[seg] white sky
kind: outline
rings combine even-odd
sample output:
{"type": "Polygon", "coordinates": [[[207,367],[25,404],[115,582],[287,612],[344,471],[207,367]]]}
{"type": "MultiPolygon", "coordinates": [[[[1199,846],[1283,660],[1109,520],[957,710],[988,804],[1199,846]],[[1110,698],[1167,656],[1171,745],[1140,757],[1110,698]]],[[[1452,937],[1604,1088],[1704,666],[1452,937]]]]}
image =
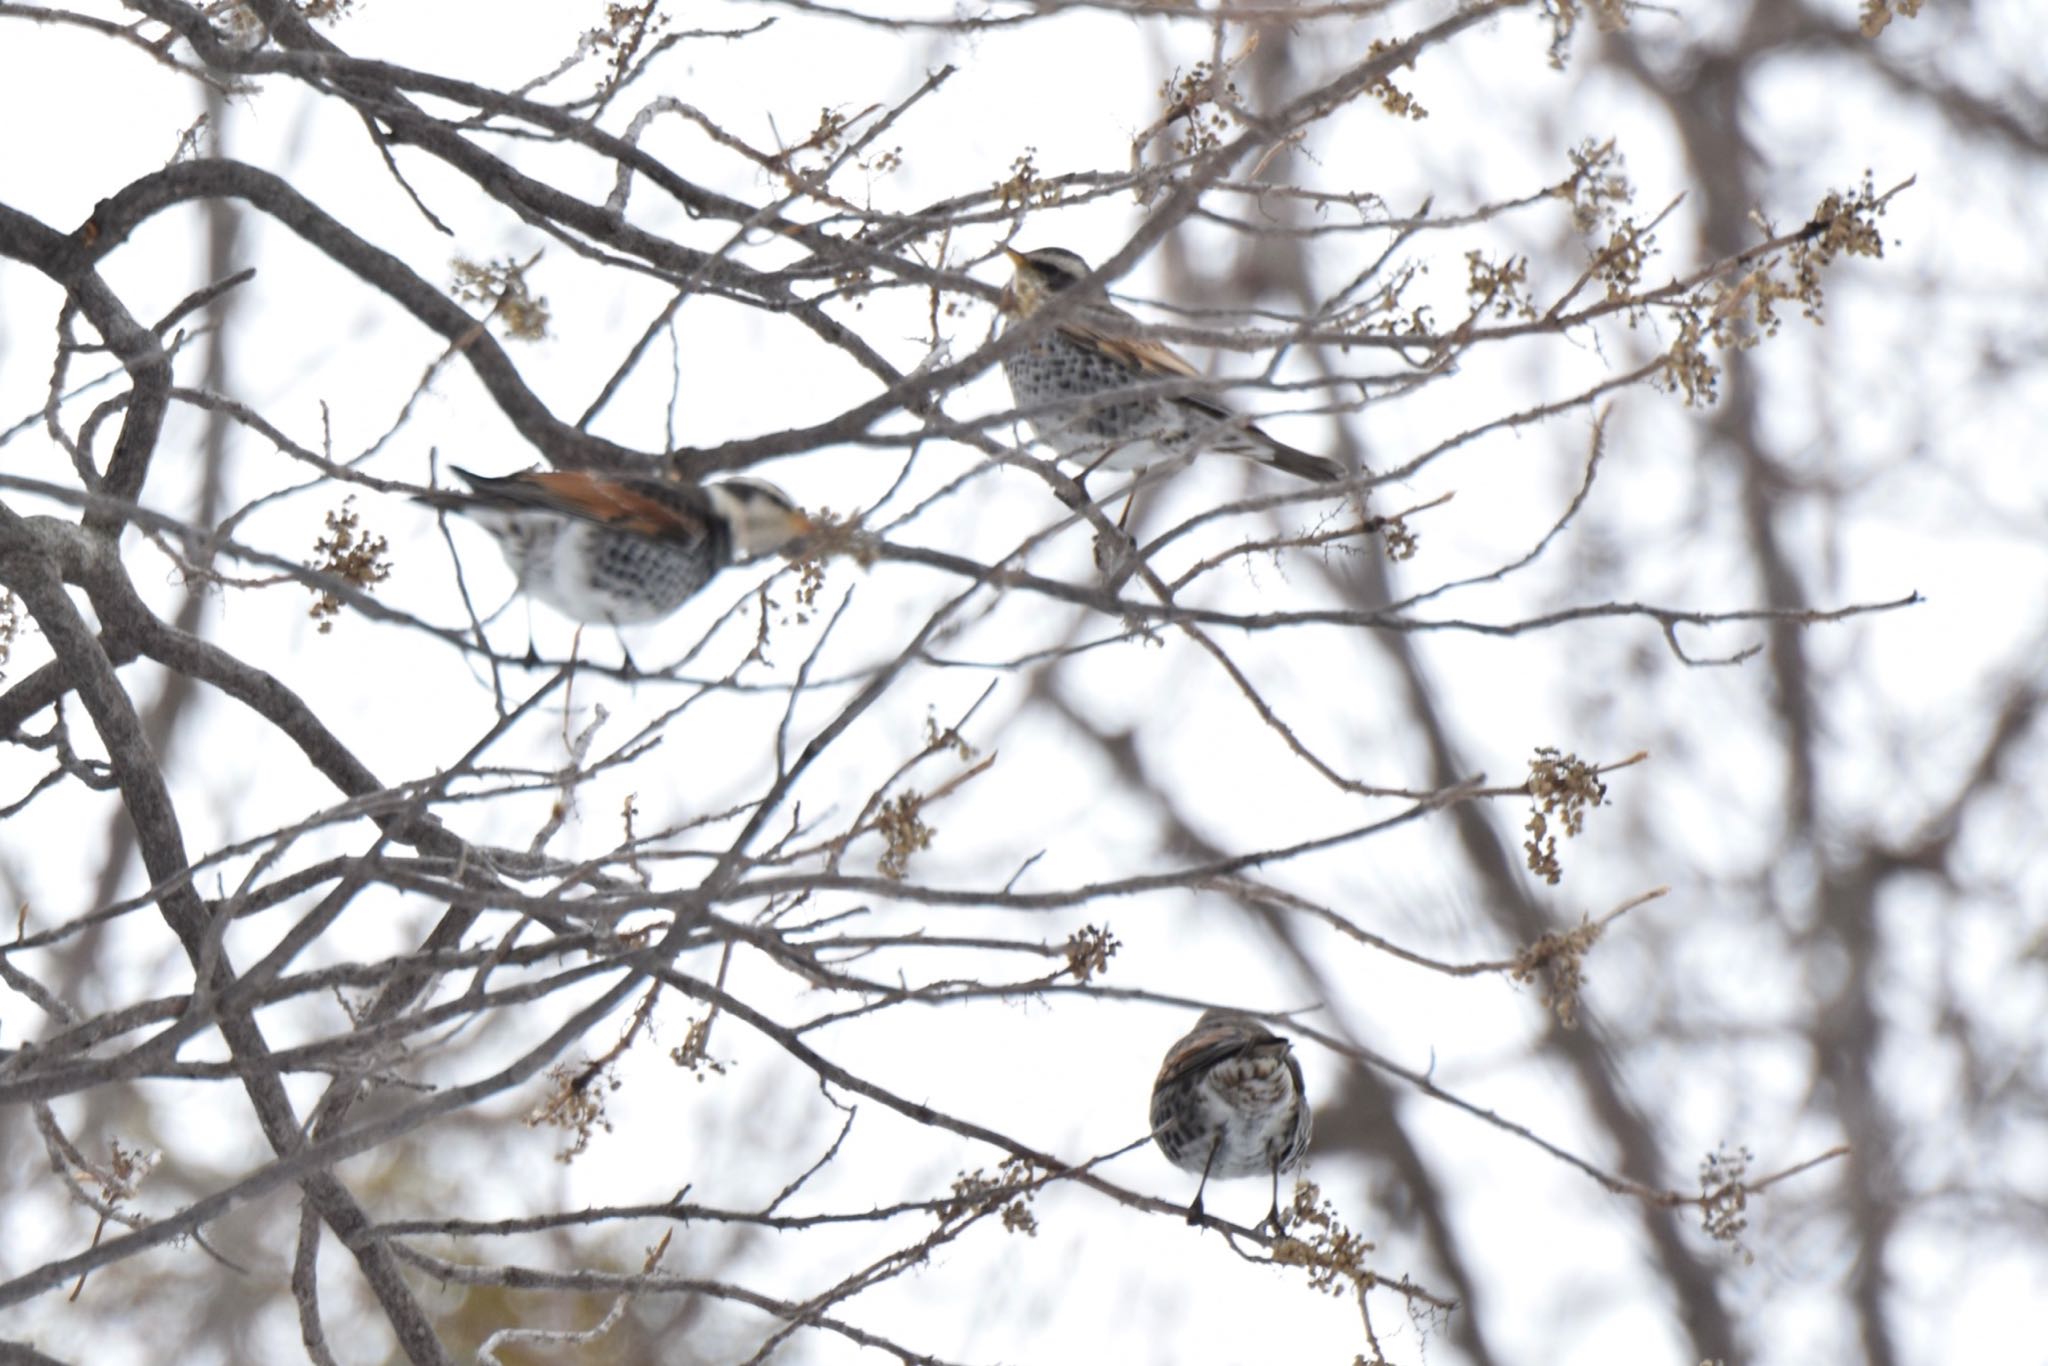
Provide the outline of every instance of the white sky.
{"type": "MultiPolygon", "coordinates": [[[[1744,112],[1751,141],[1770,150],[1770,200],[1781,227],[1868,167],[1881,188],[1917,175],[1886,219],[1887,259],[1830,277],[1826,350],[1806,350],[1808,323],[1788,321],[1766,430],[1853,490],[1843,522],[1799,529],[1822,607],[1921,591],[1923,609],[1815,630],[1813,653],[1844,676],[1830,817],[1845,829],[1909,829],[1979,741],[1986,690],[2039,663],[2042,482],[2034,459],[2047,401],[2037,357],[2043,187],[1960,151],[1870,80],[1807,63],[1770,73],[1744,112]],[[1966,387],[1971,345],[2014,347],[2030,365],[2000,411],[1966,387]]],[[[1780,1020],[1825,989],[1794,964],[1760,950],[1727,883],[1811,875],[1776,868],[1775,742],[1763,666],[1683,670],[1641,620],[1505,641],[1436,635],[1421,648],[1464,746],[1463,759],[1512,783],[1537,744],[1608,760],[1655,746],[1654,761],[1611,780],[1614,806],[1566,847],[1558,920],[1672,889],[1594,956],[1589,1027],[1780,1020]]],[[[1208,54],[1201,25],[1078,13],[964,40],[826,23],[769,7],[692,7],[686,22],[769,30],[744,41],[700,40],[622,99],[672,95],[770,146],[814,127],[821,105],[855,110],[902,97],[936,66],[962,69],[883,141],[907,149],[876,202],[909,208],[1003,178],[1028,146],[1043,173],[1126,165],[1162,72],[1208,54]]],[[[1056,1187],[1033,1245],[985,1227],[844,1310],[851,1320],[953,1361],[1347,1361],[1361,1349],[1355,1308],[1308,1291],[1296,1272],[1247,1265],[1214,1236],[1056,1187]]],[[[373,1202],[388,1217],[691,1198],[741,1208],[773,1198],[838,1128],[807,1072],[726,1021],[713,1051],[733,1065],[701,1086],[679,1077],[664,1056],[691,1012],[666,1006],[659,1046],[630,1055],[612,1129],[567,1168],[558,1133],[518,1126],[539,1082],[483,1106],[494,1161],[373,1202]]],[[[1362,105],[1316,128],[1301,173],[1408,211],[1518,198],[1563,177],[1564,147],[1618,133],[1646,212],[1686,191],[1688,171],[1656,113],[1610,75],[1542,67],[1540,26],[1517,18],[1470,34],[1402,80],[1433,116],[1418,125],[1362,105]]],[[[1401,1114],[1440,1178],[1489,1298],[1487,1325],[1503,1361],[1681,1363],[1633,1209],[1530,1147],[1440,1106],[1410,1100],[1401,1114]]],[[[234,103],[228,153],[280,171],[303,193],[432,280],[470,259],[545,255],[531,277],[553,311],[551,336],[508,346],[528,383],[573,420],[667,296],[659,284],[594,268],[411,152],[398,152],[411,184],[456,233],[443,238],[393,184],[357,120],[283,81],[234,103]]],[[[1065,997],[912,1009],[831,1028],[814,1044],[906,1096],[1076,1159],[1143,1133],[1146,1088],[1186,1017],[1155,1007],[1065,997]]],[[[1756,598],[1725,469],[1695,451],[1707,420],[1655,392],[1618,402],[1585,531],[1525,575],[1439,606],[1493,621],[1607,596],[1720,610],[1756,598]]],[[[339,457],[384,434],[441,343],[284,231],[247,215],[236,259],[260,270],[233,315],[233,394],[316,448],[324,410],[339,457]]],[[[1101,650],[1068,674],[1105,730],[1139,727],[1149,762],[1213,843],[1255,849],[1393,813],[1315,783],[1184,640],[1101,650]]],[[[1051,888],[1177,861],[1092,750],[1024,712],[1020,679],[1006,679],[967,731],[996,766],[929,816],[939,838],[913,876],[938,886],[992,885],[1044,850],[1021,886],[1051,888]]],[[[387,783],[434,771],[490,720],[490,694],[446,646],[350,615],[316,635],[297,585],[214,600],[203,630],[275,672],[387,783]]],[[[0,103],[17,133],[0,154],[7,203],[68,230],[95,200],[159,165],[197,112],[199,93],[139,53],[0,17],[0,103]]],[[[1307,941],[1348,995],[1318,1019],[1604,1166],[1575,1087],[1529,1051],[1547,1025],[1534,997],[1496,980],[1448,981],[1311,932],[1307,941]]],[[[1109,983],[1275,1010],[1310,1003],[1224,901],[1185,893],[1042,917],[878,906],[863,929],[1044,936],[1108,919],[1123,944],[1109,983]]],[[[1808,1064],[1787,1033],[1629,1054],[1676,1186],[1722,1140],[1749,1144],[1760,1173],[1842,1139],[1812,1107],[1808,1064]]],[[[695,447],[823,419],[873,391],[796,324],[693,298],[679,313],[679,441],[695,447]]],[[[1456,494],[1397,581],[1410,589],[1485,571],[1524,551],[1563,510],[1588,442],[1582,411],[1523,435],[1492,435],[1387,492],[1388,506],[1456,494]]],[[[1426,785],[1425,757],[1372,644],[1331,630],[1231,638],[1232,656],[1317,751],[1367,782],[1426,785]]],[[[1443,823],[1409,828],[1264,873],[1412,947],[1447,959],[1512,951],[1473,902],[1443,823]]],[[[712,812],[757,790],[781,696],[707,697],[649,759],[589,784],[553,850],[608,850],[635,793],[642,830],[712,812]]],[[[1893,965],[1901,1057],[1910,1079],[1934,1051],[1936,985],[1960,989],[2023,1038],[2042,1016],[2039,964],[2020,973],[2010,916],[2045,923],[2039,835],[2020,812],[1972,851],[1987,881],[2020,862],[2027,897],[1893,965]]],[[[1792,1183],[1751,1210],[1756,1264],[1724,1266],[1730,1312],[1778,1362],[1851,1360],[1842,1289],[1857,1252],[1792,1183]]],[[[1914,1360],[2024,1360],[2008,1336],[2015,1304],[2048,1302],[2048,1256],[1928,1228],[1897,1243],[1902,1346],[1914,1360]]],[[[517,83],[551,68],[590,20],[587,5],[370,0],[332,35],[351,54],[517,83]]],[[[1457,381],[1347,419],[1377,464],[1640,361],[1669,337],[1611,332],[1477,355],[1457,381]]],[[[169,768],[189,848],[209,849],[335,799],[233,704],[208,698],[169,768]]],[[[927,710],[950,723],[996,675],[923,670],[863,719],[804,789],[806,819],[843,819],[920,740],[927,710]]],[[[84,910],[111,803],[67,790],[0,831],[0,872],[38,928],[84,910]]],[[[804,1210],[930,1197],[988,1153],[867,1106],[804,1210]]],[[[460,365],[442,372],[371,472],[424,482],[429,455],[505,473],[536,461],[460,365]]],[[[826,601],[856,600],[818,667],[838,676],[891,656],[954,582],[908,567],[833,563],[826,601]]],[[[732,1263],[713,1229],[680,1232],[668,1269],[710,1267],[770,1293],[801,1297],[881,1250],[873,1231],[757,1240],[732,1263]]],[[[150,1088],[163,1107],[152,1139],[181,1183],[220,1184],[261,1159],[237,1097],[205,1088],[150,1088]]],[[[997,469],[909,528],[905,538],[991,559],[1060,512],[1036,480],[997,469]]],[[[497,755],[505,763],[562,763],[566,727],[618,744],[688,691],[582,677],[497,755]]],[[[432,516],[396,497],[358,495],[357,509],[395,547],[380,598],[449,626],[462,622],[432,516]]],[[[46,281],[0,265],[0,430],[38,410],[58,298],[46,281]]],[[[107,278],[145,317],[203,283],[195,210],[172,211],[108,260],[107,278]]],[[[7,1173],[0,1242],[9,1272],[69,1253],[91,1235],[33,1166],[7,1173]]],[[[807,503],[844,510],[873,502],[901,468],[895,451],[838,449],[754,470],[807,503]]],[[[161,925],[133,916],[106,938],[103,980],[86,985],[83,1009],[175,990],[185,966],[161,925]]],[[[1458,316],[1464,250],[1554,252],[1563,206],[1547,205],[1425,246],[1439,319],[1458,316]]],[[[90,1285],[85,1301],[44,1297],[8,1333],[85,1360],[120,1309],[125,1264],[90,1285]]],[[[941,652],[994,660],[1057,642],[1069,614],[1020,595],[968,616],[941,652]]],[[[1430,1282],[1415,1229],[1376,1219],[1366,1172],[1313,1156],[1308,1170],[1377,1245],[1374,1266],[1430,1282]]],[[[356,906],[306,965],[405,950],[438,908],[380,893],[356,906]]],[[[1141,220],[1128,197],[1033,215],[1018,240],[1103,257],[1141,220]]],[[[1203,601],[1224,607],[1312,605],[1329,592],[1308,569],[1264,562],[1213,575],[1203,601]]],[[[741,197],[767,192],[751,167],[666,119],[645,144],[688,176],[741,197]]],[[[904,368],[924,359],[925,298],[904,293],[837,313],[904,368]]],[[[660,450],[670,361],[657,356],[597,427],[605,436],[660,450]]],[[[724,576],[673,622],[626,633],[643,664],[668,660],[761,572],[724,576]]],[[[241,536],[303,559],[337,495],[324,488],[272,505],[241,536]]],[[[844,1005],[741,956],[733,989],[786,1022],[844,1005]]],[[[503,1020],[448,1055],[446,1081],[484,1074],[546,1031],[550,1018],[503,1020]]],[[[523,847],[553,795],[454,808],[464,836],[523,847]]],[[[146,502],[188,509],[199,430],[177,416],[159,449],[146,502]]],[[[599,200],[610,187],[594,161],[540,146],[488,145],[599,200]]],[[[260,443],[242,439],[229,505],[306,477],[260,443]]],[[[1245,470],[1219,460],[1186,472],[1164,497],[1181,514],[1248,487],[1245,470]]],[[[1374,1296],[1375,1322],[1395,1359],[1459,1360],[1441,1336],[1418,1337],[1391,1296],[1374,1296]]],[[[1168,1200],[1191,1182],[1149,1148],[1111,1163],[1105,1175],[1168,1200]]],[[[480,607],[502,601],[510,579],[480,531],[454,532],[480,607]]],[[[726,225],[687,222],[646,184],[634,191],[639,225],[715,248],[726,225]]],[[[0,470],[68,479],[68,463],[37,429],[0,446],[0,470]]],[[[1321,238],[1318,283],[1334,286],[1382,248],[1377,234],[1321,238]]],[[[819,625],[782,621],[756,681],[789,681],[819,625]]],[[[124,541],[138,587],[168,614],[183,591],[150,546],[124,541]]],[[[2025,4],[1981,7],[1986,53],[2040,38],[2025,4]]],[[[924,456],[891,513],[981,458],[963,446],[924,456]]],[[[1007,959],[894,958],[869,967],[921,976],[1032,966],[1007,959]]],[[[1698,218],[1682,203],[1652,279],[1695,266],[1698,218]]],[[[743,1358],[759,1323],[714,1315],[703,1359],[743,1358]]],[[[358,1301],[344,1251],[324,1260],[331,1332],[358,1301]]],[[[1038,572],[1086,579],[1086,537],[1071,535],[1032,560],[1038,572]]],[[[1249,1224],[1264,1209],[1261,1183],[1211,1190],[1211,1207],[1249,1224]]],[[[623,1265],[655,1238],[582,1235],[591,1265],[623,1265]]],[[[993,373],[951,396],[954,416],[1011,406],[993,373]]],[[[753,641],[744,617],[691,670],[714,677],[753,641]]],[[[823,1333],[790,1344],[791,1362],[852,1360],[856,1349],[823,1333]]],[[[0,1037],[12,1046],[43,1021],[19,998],[0,997],[0,1037]]],[[[295,1359],[288,1299],[250,1359],[295,1359]]],[[[559,1244],[479,1243],[460,1257],[560,1259],[559,1244]]],[[[40,772],[38,756],[0,751],[0,800],[40,772]]],[[[1933,40],[1914,23],[1885,38],[1900,62],[1925,63],[1933,40]]],[[[1927,1133],[1953,1097],[1901,1081],[1894,1103],[1926,1106],[1927,1133]]],[[[1283,417],[1273,430],[1299,445],[1327,442],[1325,419],[1283,417]]],[[[955,358],[986,334],[987,308],[950,324],[955,358]]],[[[335,1027],[331,1017],[279,1015],[277,1042],[335,1027]]],[[[252,959],[285,921],[259,920],[229,944],[252,959]]],[[[1734,628],[1686,637],[1701,655],[1751,644],[1734,628]]],[[[1682,8],[1640,17],[1643,33],[1710,22],[1682,8]]],[[[1301,1052],[1312,1094],[1339,1065],[1311,1045],[1301,1052]]],[[[1970,1165],[1959,1154],[1900,1155],[1909,1173],[1970,1165]]],[[[252,1242],[259,1284],[281,1285],[289,1266],[252,1242]]],[[[797,707],[798,735],[844,700],[835,692],[797,707]]],[[[569,628],[532,613],[541,648],[565,651],[569,628]]],[[[528,614],[515,605],[492,631],[517,651],[528,614]]],[[[47,657],[27,639],[6,668],[18,680],[47,657]]],[[[316,834],[295,861],[359,846],[316,834]]],[[[1118,289],[1158,292],[1149,264],[1118,289]]]]}

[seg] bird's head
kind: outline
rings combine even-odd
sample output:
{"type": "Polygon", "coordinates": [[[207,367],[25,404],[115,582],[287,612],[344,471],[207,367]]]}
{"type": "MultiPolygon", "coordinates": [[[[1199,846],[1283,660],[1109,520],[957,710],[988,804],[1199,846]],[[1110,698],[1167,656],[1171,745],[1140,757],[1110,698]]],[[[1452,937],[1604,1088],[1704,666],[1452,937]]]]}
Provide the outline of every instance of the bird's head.
{"type": "Polygon", "coordinates": [[[1010,259],[1014,269],[1013,278],[1003,291],[999,303],[1002,313],[1015,317],[1026,317],[1036,310],[1049,295],[1068,289],[1087,278],[1091,269],[1079,255],[1061,248],[1049,247],[1030,252],[1018,252],[1006,246],[1001,249],[1010,259]]]}
{"type": "Polygon", "coordinates": [[[1205,1029],[1234,1030],[1249,1042],[1272,1042],[1286,1044],[1287,1040],[1275,1034],[1261,1021],[1240,1011],[1228,1008],[1213,1008],[1203,1012],[1196,1022],[1195,1030],[1199,1032],[1205,1029]]]}
{"type": "Polygon", "coordinates": [[[730,526],[733,549],[739,558],[749,559],[776,551],[814,529],[812,521],[783,490],[761,479],[734,477],[703,485],[713,505],[730,526]]]}

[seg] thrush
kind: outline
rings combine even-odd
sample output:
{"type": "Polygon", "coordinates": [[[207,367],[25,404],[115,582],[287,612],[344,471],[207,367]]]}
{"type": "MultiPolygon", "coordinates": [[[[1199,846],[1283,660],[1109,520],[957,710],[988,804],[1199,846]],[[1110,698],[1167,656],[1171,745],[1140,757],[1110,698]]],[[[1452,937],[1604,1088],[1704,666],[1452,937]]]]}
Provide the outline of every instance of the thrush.
{"type": "Polygon", "coordinates": [[[1020,412],[1060,458],[1080,462],[1085,468],[1137,469],[1209,450],[1254,459],[1300,478],[1320,482],[1338,481],[1345,473],[1335,462],[1279,442],[1211,395],[1187,391],[1201,373],[1171,348],[1146,336],[1143,323],[1096,293],[1075,290],[1090,275],[1087,263],[1073,252],[1050,247],[1023,254],[1004,246],[1015,271],[998,304],[1008,326],[1044,308],[1054,309],[1052,324],[1029,345],[1001,361],[1020,412]]]}
{"type": "Polygon", "coordinates": [[[1277,1195],[1278,1175],[1300,1163],[1310,1141],[1311,1119],[1300,1068],[1288,1041],[1246,1014],[1213,1008],[1200,1016],[1193,1029],[1168,1050],[1151,1093],[1150,1118],[1154,1140],[1169,1162],[1202,1177],[1188,1211],[1188,1223],[1200,1222],[1207,1180],[1270,1174],[1273,1185],[1269,1221],[1277,1232],[1281,1227],[1277,1195]]]}
{"type": "Polygon", "coordinates": [[[418,496],[420,502],[467,516],[493,534],[523,591],[577,622],[625,625],[657,620],[673,612],[729,564],[776,551],[810,529],[810,521],[783,491],[764,481],[739,477],[698,485],[645,476],[575,471],[529,471],[497,478],[451,466],[472,491],[438,490],[418,496]]]}

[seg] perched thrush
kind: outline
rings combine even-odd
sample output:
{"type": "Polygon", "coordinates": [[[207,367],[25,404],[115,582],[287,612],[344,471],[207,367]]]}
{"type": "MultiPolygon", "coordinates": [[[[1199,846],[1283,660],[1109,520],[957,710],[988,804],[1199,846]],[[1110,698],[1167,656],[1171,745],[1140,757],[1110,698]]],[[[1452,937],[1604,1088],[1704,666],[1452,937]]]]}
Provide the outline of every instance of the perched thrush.
{"type": "Polygon", "coordinates": [[[1143,324],[1099,294],[1075,290],[1090,274],[1085,260],[1059,247],[1021,253],[1004,247],[1014,266],[1014,277],[1002,294],[999,307],[1007,320],[1023,320],[1043,308],[1054,309],[1054,322],[1030,345],[1001,361],[1019,410],[1056,454],[1085,468],[1136,469],[1210,450],[1250,458],[1317,483],[1340,480],[1344,471],[1334,462],[1279,442],[1200,388],[1201,373],[1169,347],[1146,336],[1143,324]]]}
{"type": "Polygon", "coordinates": [[[1288,1042],[1251,1017],[1228,1009],[1206,1010],[1189,1033],[1169,1048],[1153,1088],[1149,1112],[1155,1142],[1171,1163],[1202,1178],[1188,1211],[1189,1223],[1200,1221],[1207,1180],[1270,1174],[1273,1184],[1273,1203],[1268,1219],[1277,1232],[1280,1226],[1277,1190],[1279,1174],[1298,1165],[1310,1141],[1311,1119],[1300,1068],[1288,1042]]]}
{"type": "Polygon", "coordinates": [[[419,496],[421,502],[466,515],[492,533],[525,592],[575,621],[622,625],[652,621],[669,615],[731,563],[775,551],[810,529],[810,521],[784,492],[763,481],[739,478],[695,485],[636,475],[529,471],[500,478],[454,469],[474,491],[437,491],[419,496]]]}

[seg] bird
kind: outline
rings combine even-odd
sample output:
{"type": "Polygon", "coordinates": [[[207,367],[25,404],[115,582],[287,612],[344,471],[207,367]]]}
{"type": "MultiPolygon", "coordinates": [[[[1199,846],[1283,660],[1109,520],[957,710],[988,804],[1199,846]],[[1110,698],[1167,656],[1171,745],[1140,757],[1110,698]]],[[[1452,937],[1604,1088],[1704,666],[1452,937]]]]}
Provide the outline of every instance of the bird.
{"type": "Polygon", "coordinates": [[[436,489],[415,496],[421,503],[467,516],[493,534],[524,592],[577,622],[628,625],[666,618],[730,564],[777,551],[812,529],[811,521],[782,490],[762,480],[738,477],[698,485],[635,474],[530,470],[506,476],[488,476],[451,465],[471,491],[436,489]]]}
{"type": "MultiPolygon", "coordinates": [[[[1051,326],[1001,362],[1018,408],[1059,458],[1082,462],[1085,468],[1137,469],[1210,451],[1251,458],[1308,481],[1333,482],[1345,477],[1338,463],[1279,442],[1212,396],[1185,390],[1201,373],[1171,348],[1146,336],[1143,323],[1095,292],[1060,301],[1051,326]]],[[[998,300],[1006,328],[1030,317],[1087,278],[1091,269],[1078,254],[1054,246],[1023,253],[1004,246],[1015,272],[998,300]]]]}
{"type": "Polygon", "coordinates": [[[1272,1207],[1267,1220],[1277,1233],[1281,1228],[1277,1191],[1279,1174],[1298,1166],[1309,1145],[1312,1120],[1301,1071],[1288,1040],[1242,1012],[1228,1009],[1205,1010],[1191,1031],[1168,1049],[1151,1093],[1150,1119],[1154,1141],[1172,1164],[1202,1177],[1186,1215],[1190,1225],[1202,1220],[1205,1185],[1210,1178],[1236,1178],[1270,1173],[1273,1182],[1272,1207]]]}

